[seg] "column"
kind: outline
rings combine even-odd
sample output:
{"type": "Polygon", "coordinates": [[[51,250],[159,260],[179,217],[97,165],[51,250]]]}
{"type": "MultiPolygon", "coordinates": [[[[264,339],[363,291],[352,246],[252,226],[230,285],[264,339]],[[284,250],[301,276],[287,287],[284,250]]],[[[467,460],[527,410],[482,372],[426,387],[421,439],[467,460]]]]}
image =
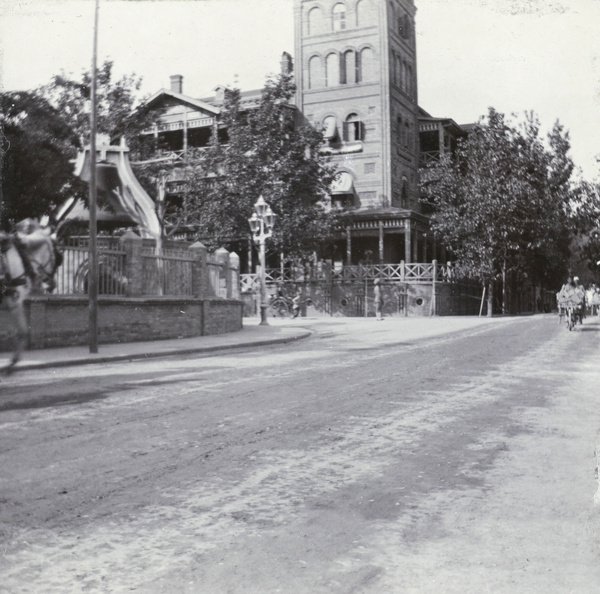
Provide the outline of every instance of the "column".
{"type": "Polygon", "coordinates": [[[404,222],[405,234],[404,232],[405,238],[405,257],[404,261],[407,263],[412,263],[412,246],[411,227],[411,223],[410,219],[405,219],[404,222]]]}
{"type": "Polygon", "coordinates": [[[197,241],[188,248],[194,255],[194,260],[192,268],[192,294],[194,297],[203,298],[207,297],[209,293],[208,288],[208,275],[207,258],[208,250],[201,242],[197,241]]]}
{"type": "Polygon", "coordinates": [[[143,242],[142,238],[129,229],[121,238],[121,242],[122,248],[125,252],[125,261],[124,266],[126,280],[127,278],[126,293],[126,297],[137,297],[143,295],[143,256],[142,252],[143,242]]]}
{"type": "Polygon", "coordinates": [[[351,265],[352,258],[351,241],[351,229],[349,225],[346,229],[346,263],[347,265],[351,265]]]}

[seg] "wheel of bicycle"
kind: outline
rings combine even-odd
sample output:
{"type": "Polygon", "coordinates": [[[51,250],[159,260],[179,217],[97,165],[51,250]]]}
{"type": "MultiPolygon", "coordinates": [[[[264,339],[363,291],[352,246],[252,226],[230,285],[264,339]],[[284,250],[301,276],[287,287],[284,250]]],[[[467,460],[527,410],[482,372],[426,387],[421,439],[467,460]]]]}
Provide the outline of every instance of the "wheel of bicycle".
{"type": "Polygon", "coordinates": [[[283,299],[277,299],[269,305],[269,314],[273,317],[281,317],[281,318],[289,316],[289,309],[286,303],[283,299]]]}

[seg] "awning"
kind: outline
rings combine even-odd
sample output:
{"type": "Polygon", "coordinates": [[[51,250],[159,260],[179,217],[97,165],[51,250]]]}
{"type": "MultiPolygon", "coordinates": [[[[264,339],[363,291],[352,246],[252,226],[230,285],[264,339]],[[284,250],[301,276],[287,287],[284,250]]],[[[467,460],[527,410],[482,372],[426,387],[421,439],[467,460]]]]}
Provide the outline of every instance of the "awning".
{"type": "Polygon", "coordinates": [[[325,119],[324,126],[323,135],[325,139],[330,140],[334,139],[337,134],[337,126],[336,117],[330,116],[325,119]]]}
{"type": "Polygon", "coordinates": [[[353,179],[350,173],[344,172],[340,172],[332,183],[330,191],[332,195],[341,194],[352,194],[354,191],[353,183],[353,179]]]}

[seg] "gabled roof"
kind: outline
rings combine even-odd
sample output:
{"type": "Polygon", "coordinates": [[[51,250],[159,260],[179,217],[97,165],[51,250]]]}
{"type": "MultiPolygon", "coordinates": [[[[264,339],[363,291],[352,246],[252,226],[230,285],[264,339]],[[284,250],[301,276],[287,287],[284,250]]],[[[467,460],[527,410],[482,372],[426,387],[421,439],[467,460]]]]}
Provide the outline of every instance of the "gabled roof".
{"type": "Polygon", "coordinates": [[[181,103],[184,103],[198,109],[210,112],[214,115],[218,115],[220,113],[220,109],[202,100],[196,99],[189,96],[171,91],[163,88],[155,93],[149,98],[145,102],[146,105],[150,105],[157,102],[163,98],[169,97],[181,103]]]}
{"type": "MultiPolygon", "coordinates": [[[[240,102],[243,107],[253,107],[258,105],[262,96],[262,89],[256,89],[258,90],[240,91],[240,102]]],[[[226,90],[229,88],[224,85],[218,85],[215,89],[215,95],[200,99],[201,102],[215,106],[222,106],[224,102],[224,99],[219,99],[217,93],[220,90],[226,90]]]]}

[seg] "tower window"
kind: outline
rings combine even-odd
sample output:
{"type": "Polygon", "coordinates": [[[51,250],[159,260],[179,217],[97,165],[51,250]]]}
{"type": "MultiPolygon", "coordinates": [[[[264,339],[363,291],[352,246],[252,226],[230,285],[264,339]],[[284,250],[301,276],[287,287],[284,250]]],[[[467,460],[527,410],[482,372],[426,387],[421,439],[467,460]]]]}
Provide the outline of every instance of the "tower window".
{"type": "Polygon", "coordinates": [[[352,142],[356,141],[363,140],[363,128],[362,123],[359,119],[357,114],[350,114],[346,119],[345,123],[344,140],[348,142],[352,142]]]}
{"type": "Polygon", "coordinates": [[[406,14],[398,19],[398,33],[402,38],[407,39],[410,37],[410,18],[406,14]]]}
{"type": "Polygon", "coordinates": [[[356,5],[356,22],[357,26],[365,26],[368,21],[368,8],[365,0],[359,0],[356,5]]]}
{"type": "Polygon", "coordinates": [[[342,54],[342,58],[340,64],[340,84],[351,84],[357,82],[357,56],[356,52],[352,50],[348,50],[342,54]]]}
{"type": "Polygon", "coordinates": [[[408,207],[408,180],[405,175],[402,178],[401,201],[401,206],[404,208],[408,207]]]}
{"type": "Polygon", "coordinates": [[[326,59],[326,86],[329,87],[337,86],[340,82],[340,61],[339,57],[337,53],[330,53],[326,59]]]}
{"type": "Polygon", "coordinates": [[[323,78],[323,68],[322,64],[321,57],[317,56],[314,56],[310,58],[308,65],[309,67],[309,79],[308,83],[309,88],[313,89],[322,87],[324,82],[323,78]]]}
{"type": "Polygon", "coordinates": [[[338,2],[333,8],[333,30],[337,31],[346,30],[346,9],[344,4],[338,2]]]}
{"type": "Polygon", "coordinates": [[[356,66],[357,76],[357,82],[370,82],[377,79],[376,66],[372,48],[366,47],[368,48],[363,48],[357,56],[357,62],[356,66]]]}
{"type": "Polygon", "coordinates": [[[318,7],[313,7],[308,13],[308,24],[307,22],[308,32],[307,30],[308,35],[315,35],[321,32],[321,22],[322,24],[321,9],[318,7]]]}
{"type": "Polygon", "coordinates": [[[326,140],[330,142],[334,142],[338,139],[337,122],[335,116],[329,116],[324,119],[323,124],[323,135],[326,140]]]}

